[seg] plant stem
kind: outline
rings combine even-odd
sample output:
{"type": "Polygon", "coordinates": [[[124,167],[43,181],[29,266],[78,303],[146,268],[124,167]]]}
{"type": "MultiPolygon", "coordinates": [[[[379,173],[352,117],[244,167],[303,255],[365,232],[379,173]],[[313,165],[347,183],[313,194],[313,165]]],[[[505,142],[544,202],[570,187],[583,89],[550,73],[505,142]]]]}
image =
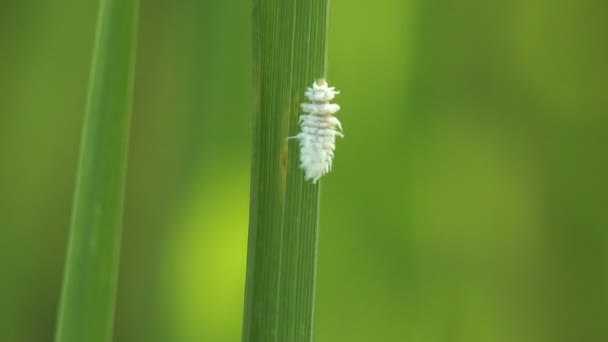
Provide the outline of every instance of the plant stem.
{"type": "Polygon", "coordinates": [[[314,303],[318,232],[319,186],[306,182],[299,166],[297,141],[286,139],[298,132],[299,104],[304,101],[304,89],[316,79],[325,77],[326,41],[329,0],[288,1],[268,0],[255,0],[253,26],[254,72],[254,88],[255,93],[251,197],[247,274],[243,336],[243,342],[289,342],[311,341],[313,337],[314,303]]]}
{"type": "Polygon", "coordinates": [[[122,227],[123,205],[132,94],[138,6],[138,0],[101,0],[85,117],[80,150],[80,156],[63,285],[55,342],[110,342],[112,335],[120,244],[122,227]]]}

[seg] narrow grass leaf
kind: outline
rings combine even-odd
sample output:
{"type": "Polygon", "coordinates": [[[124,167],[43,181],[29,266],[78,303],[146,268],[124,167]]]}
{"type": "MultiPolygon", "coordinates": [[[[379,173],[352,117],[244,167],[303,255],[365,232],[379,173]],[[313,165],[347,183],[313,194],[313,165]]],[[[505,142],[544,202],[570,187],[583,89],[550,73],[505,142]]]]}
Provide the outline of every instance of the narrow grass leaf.
{"type": "Polygon", "coordinates": [[[299,104],[304,101],[304,90],[316,79],[325,77],[326,43],[329,0],[286,1],[280,0],[254,0],[253,24],[254,74],[254,90],[255,94],[250,218],[245,308],[243,330],[243,342],[289,342],[311,341],[313,337],[314,305],[318,231],[319,186],[306,181],[299,165],[297,140],[286,140],[298,133],[299,104]]]}
{"type": "Polygon", "coordinates": [[[66,264],[55,342],[110,342],[112,334],[123,209],[123,202],[132,94],[138,4],[138,0],[101,0],[97,31],[80,152],[80,157],[70,231],[66,264]]]}

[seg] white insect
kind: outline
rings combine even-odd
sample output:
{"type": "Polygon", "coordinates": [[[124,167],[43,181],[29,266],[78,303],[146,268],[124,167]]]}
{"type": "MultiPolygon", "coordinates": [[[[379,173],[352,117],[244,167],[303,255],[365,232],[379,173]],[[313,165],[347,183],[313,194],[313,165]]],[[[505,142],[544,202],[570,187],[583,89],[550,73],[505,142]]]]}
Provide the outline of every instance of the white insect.
{"type": "Polygon", "coordinates": [[[329,103],[339,92],[333,87],[328,87],[327,82],[323,79],[318,79],[306,90],[305,94],[309,101],[301,104],[301,110],[305,113],[298,118],[301,126],[301,132],[292,138],[299,139],[300,149],[300,167],[304,170],[306,180],[312,180],[312,183],[316,183],[319,178],[331,170],[335,147],[335,140],[336,136],[343,137],[341,123],[333,114],[340,110],[340,105],[329,103]]]}

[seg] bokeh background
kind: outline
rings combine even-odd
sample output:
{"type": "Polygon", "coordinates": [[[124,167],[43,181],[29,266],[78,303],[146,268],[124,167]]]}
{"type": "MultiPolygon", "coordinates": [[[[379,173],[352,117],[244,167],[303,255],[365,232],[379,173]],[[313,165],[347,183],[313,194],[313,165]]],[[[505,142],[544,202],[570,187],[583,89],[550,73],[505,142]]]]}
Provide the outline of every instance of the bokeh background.
{"type": "MultiPolygon", "coordinates": [[[[608,342],[608,2],[600,0],[456,0],[332,0],[328,79],[343,92],[338,99],[347,138],[339,141],[334,171],[323,179],[316,341],[514,342],[608,342]]],[[[142,0],[125,220],[117,309],[115,340],[157,342],[240,341],[248,216],[252,95],[251,68],[251,1],[142,0]]],[[[0,0],[0,342],[52,341],[61,282],[98,1],[62,0],[0,0]]]]}

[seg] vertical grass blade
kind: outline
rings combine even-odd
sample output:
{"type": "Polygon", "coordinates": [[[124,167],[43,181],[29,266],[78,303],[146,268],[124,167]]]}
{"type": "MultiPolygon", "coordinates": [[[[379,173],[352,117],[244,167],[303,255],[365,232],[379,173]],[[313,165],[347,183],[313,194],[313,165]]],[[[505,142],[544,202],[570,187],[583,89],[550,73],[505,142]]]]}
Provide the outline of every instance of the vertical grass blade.
{"type": "Polygon", "coordinates": [[[79,165],[64,278],[55,342],[111,342],[117,281],[120,241],[122,226],[123,202],[132,93],[138,5],[138,0],[101,0],[97,31],[81,145],[79,165]]]}
{"type": "Polygon", "coordinates": [[[243,338],[243,342],[289,342],[311,341],[313,337],[314,303],[318,226],[319,186],[306,181],[299,167],[297,142],[286,138],[298,133],[299,104],[303,101],[303,92],[315,79],[325,77],[326,43],[329,0],[254,0],[253,37],[254,61],[254,92],[255,96],[250,219],[243,338]]]}

